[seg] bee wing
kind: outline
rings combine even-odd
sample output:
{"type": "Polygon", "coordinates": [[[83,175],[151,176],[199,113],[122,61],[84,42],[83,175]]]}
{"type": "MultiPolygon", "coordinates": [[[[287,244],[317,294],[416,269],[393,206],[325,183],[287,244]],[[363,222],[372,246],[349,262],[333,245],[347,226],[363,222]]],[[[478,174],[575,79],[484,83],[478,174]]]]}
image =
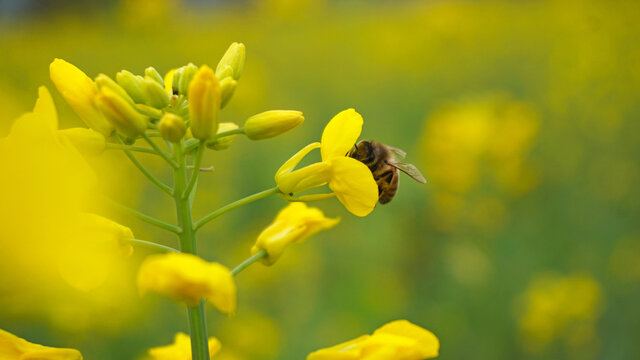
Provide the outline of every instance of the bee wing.
{"type": "Polygon", "coordinates": [[[403,172],[415,180],[421,183],[426,183],[426,180],[419,170],[412,164],[408,163],[396,162],[392,162],[394,163],[390,163],[390,164],[403,172]]]}
{"type": "Polygon", "coordinates": [[[406,156],[407,155],[406,152],[400,149],[387,145],[385,145],[390,152],[392,153],[394,160],[399,161],[403,160],[406,156]]]}

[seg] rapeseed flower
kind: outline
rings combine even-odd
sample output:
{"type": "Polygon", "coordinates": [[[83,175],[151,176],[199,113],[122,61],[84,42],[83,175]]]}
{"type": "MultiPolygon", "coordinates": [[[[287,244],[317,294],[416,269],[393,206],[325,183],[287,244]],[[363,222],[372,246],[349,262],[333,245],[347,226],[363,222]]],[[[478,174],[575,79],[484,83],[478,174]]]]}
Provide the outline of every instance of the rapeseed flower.
{"type": "Polygon", "coordinates": [[[371,172],[366,165],[346,155],[356,142],[361,132],[363,121],[362,117],[353,108],[341,112],[332,118],[323,131],[321,142],[308,145],[297,153],[282,165],[275,175],[275,180],[280,190],[287,199],[296,201],[312,201],[330,197],[335,195],[345,208],[355,215],[360,216],[366,216],[372,211],[378,200],[378,188],[371,172]],[[320,147],[322,161],[294,171],[298,163],[311,151],[320,147]],[[333,192],[329,194],[319,194],[294,197],[297,193],[316,187],[322,186],[327,183],[333,192]]]}
{"type": "Polygon", "coordinates": [[[236,306],[236,285],[232,275],[226,267],[217,263],[210,263],[194,255],[183,253],[172,253],[168,254],[148,256],[142,264],[138,273],[138,286],[141,293],[152,291],[166,296],[179,303],[183,303],[191,307],[197,306],[203,300],[207,300],[220,311],[227,314],[234,314],[236,306]]]}
{"type": "Polygon", "coordinates": [[[67,348],[59,348],[49,347],[37,344],[31,343],[10,333],[0,329],[0,359],[7,360],[82,360],[82,355],[78,350],[67,348]]]}
{"type": "Polygon", "coordinates": [[[290,244],[303,242],[309,237],[319,231],[330,228],[336,225],[340,219],[333,219],[325,217],[323,213],[318,208],[309,207],[305,204],[300,202],[295,202],[290,204],[279,212],[274,222],[262,231],[251,251],[253,255],[261,250],[265,250],[267,255],[260,260],[266,265],[272,265],[281,256],[284,251],[290,244]]]}
{"type": "MultiPolygon", "coordinates": [[[[192,355],[191,340],[189,335],[180,332],[175,335],[173,344],[149,349],[148,353],[153,360],[192,360],[192,355]]],[[[221,344],[219,340],[214,337],[210,337],[208,340],[209,353],[211,358],[221,349],[221,344]]]]}
{"type": "Polygon", "coordinates": [[[335,346],[315,351],[308,356],[306,360],[419,360],[437,357],[439,350],[439,340],[433,333],[405,320],[396,320],[385,325],[378,329],[371,335],[365,335],[335,346]]]}

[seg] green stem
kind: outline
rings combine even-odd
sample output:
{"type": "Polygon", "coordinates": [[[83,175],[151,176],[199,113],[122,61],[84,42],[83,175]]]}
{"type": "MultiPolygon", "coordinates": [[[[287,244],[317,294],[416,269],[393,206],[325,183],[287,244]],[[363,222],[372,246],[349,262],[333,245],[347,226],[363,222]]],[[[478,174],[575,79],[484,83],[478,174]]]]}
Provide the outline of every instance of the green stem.
{"type": "Polygon", "coordinates": [[[124,241],[132,245],[149,249],[161,252],[179,252],[178,250],[171,247],[156,243],[149,241],[137,239],[125,239],[124,241]]]}
{"type": "MultiPolygon", "coordinates": [[[[211,139],[207,141],[206,142],[207,145],[212,145],[216,143],[218,139],[220,139],[228,136],[240,134],[244,134],[244,128],[240,128],[236,129],[223,132],[217,134],[211,139]]],[[[188,152],[192,151],[193,149],[197,147],[200,142],[200,141],[190,141],[185,143],[185,151],[188,152]]]]}
{"type": "Polygon", "coordinates": [[[200,172],[200,167],[205,149],[205,145],[201,143],[199,147],[195,156],[194,165],[189,182],[183,194],[182,193],[182,198],[184,199],[188,198],[196,183],[198,176],[200,172]]]}
{"type": "Polygon", "coordinates": [[[167,161],[174,169],[178,167],[178,164],[172,159],[171,158],[169,154],[159,147],[157,143],[150,138],[146,133],[143,133],[142,136],[157,153],[167,161]]]}
{"type": "Polygon", "coordinates": [[[197,221],[194,225],[195,230],[197,230],[210,221],[223,214],[238,207],[242,206],[257,200],[262,199],[280,192],[277,186],[270,189],[248,196],[242,199],[236,201],[216,210],[197,221]]]}
{"type": "Polygon", "coordinates": [[[231,274],[235,276],[242,271],[254,263],[267,255],[267,253],[265,249],[261,249],[255,254],[248,258],[231,270],[231,274]]]}
{"type": "MultiPolygon", "coordinates": [[[[182,252],[197,255],[196,242],[196,232],[193,226],[193,222],[190,203],[188,198],[183,198],[182,194],[187,190],[187,173],[184,148],[182,144],[178,143],[173,148],[177,166],[174,170],[174,182],[175,186],[174,197],[178,222],[182,228],[182,232],[179,234],[180,244],[180,248],[182,252]]],[[[206,327],[204,305],[204,301],[202,301],[199,306],[188,308],[192,354],[192,359],[197,360],[209,360],[208,341],[206,327]]]]}
{"type": "Polygon", "coordinates": [[[119,203],[110,199],[108,199],[111,204],[116,207],[133,215],[141,220],[150,224],[169,231],[179,234],[181,233],[181,229],[174,225],[169,224],[133,209],[119,203]]]}
{"type": "Polygon", "coordinates": [[[148,153],[153,154],[157,154],[154,150],[146,147],[138,146],[134,146],[121,144],[113,143],[107,143],[106,146],[107,149],[111,149],[126,150],[130,151],[148,153]]]}
{"type": "MultiPolygon", "coordinates": [[[[172,197],[174,192],[172,188],[167,185],[163,183],[149,172],[135,157],[130,151],[124,150],[125,154],[136,167],[155,185],[160,189],[168,194],[172,197]]],[[[119,141],[123,141],[122,140],[118,138],[119,141]]]]}
{"type": "Polygon", "coordinates": [[[190,329],[192,353],[192,360],[208,360],[210,359],[206,326],[205,310],[204,308],[205,302],[204,300],[196,307],[189,307],[188,310],[190,329]]]}

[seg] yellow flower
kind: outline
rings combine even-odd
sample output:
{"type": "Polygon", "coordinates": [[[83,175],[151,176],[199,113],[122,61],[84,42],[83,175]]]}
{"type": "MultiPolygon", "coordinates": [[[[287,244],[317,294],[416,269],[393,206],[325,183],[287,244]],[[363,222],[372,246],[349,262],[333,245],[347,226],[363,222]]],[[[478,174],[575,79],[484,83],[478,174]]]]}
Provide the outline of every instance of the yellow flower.
{"type": "Polygon", "coordinates": [[[78,350],[67,348],[54,348],[31,343],[12,334],[0,329],[0,359],[5,360],[82,360],[82,355],[78,350]]]}
{"type": "Polygon", "coordinates": [[[200,140],[207,140],[213,138],[216,134],[218,127],[218,116],[220,108],[221,98],[221,92],[218,80],[212,69],[204,64],[195,74],[189,85],[188,90],[189,109],[191,124],[191,131],[194,137],[200,140]]]}
{"type": "Polygon", "coordinates": [[[263,249],[267,251],[267,256],[260,260],[266,265],[272,265],[281,256],[284,251],[290,244],[302,242],[312,235],[319,231],[333,227],[339,222],[338,218],[334,219],[326,218],[320,209],[307,207],[306,204],[299,202],[293,202],[279,212],[274,222],[262,231],[251,251],[254,254],[263,249]]]}
{"type": "Polygon", "coordinates": [[[376,330],[372,335],[365,335],[350,341],[332,347],[319,350],[311,353],[306,360],[419,360],[437,357],[439,349],[439,341],[433,333],[405,320],[398,320],[389,323],[376,330]]]}
{"type": "Polygon", "coordinates": [[[101,133],[105,136],[109,136],[113,130],[113,126],[109,123],[95,104],[95,98],[98,94],[98,90],[94,82],[83,72],[73,65],[61,59],[55,59],[50,65],[50,78],[58,90],[65,99],[87,126],[101,133]]]}
{"type": "Polygon", "coordinates": [[[346,155],[355,144],[361,132],[363,121],[362,117],[353,108],[338,113],[328,124],[325,128],[322,136],[321,143],[312,143],[301,150],[286,162],[282,166],[276,173],[275,179],[279,189],[289,200],[308,201],[317,200],[335,195],[344,206],[352,213],[358,216],[366,216],[372,211],[378,200],[378,189],[372,174],[366,165],[346,155]],[[312,150],[321,148],[322,162],[312,164],[298,170],[294,170],[298,163],[312,150]],[[296,193],[316,187],[323,186],[326,182],[334,193],[302,196],[297,198],[292,198],[296,193]]]}
{"type": "MultiPolygon", "coordinates": [[[[192,358],[191,340],[189,335],[180,332],[175,335],[174,342],[172,345],[157,347],[149,349],[149,354],[153,360],[191,360],[192,358]]],[[[220,350],[221,346],[219,340],[214,337],[210,337],[208,341],[209,352],[211,359],[220,350]]]]}
{"type": "Polygon", "coordinates": [[[227,314],[234,314],[236,306],[236,286],[232,275],[226,267],[217,263],[209,263],[194,255],[181,253],[173,253],[169,254],[155,255],[147,257],[141,266],[138,273],[138,284],[141,294],[150,291],[167,296],[178,302],[191,307],[198,305],[200,301],[205,299],[209,301],[220,311],[227,314]]]}

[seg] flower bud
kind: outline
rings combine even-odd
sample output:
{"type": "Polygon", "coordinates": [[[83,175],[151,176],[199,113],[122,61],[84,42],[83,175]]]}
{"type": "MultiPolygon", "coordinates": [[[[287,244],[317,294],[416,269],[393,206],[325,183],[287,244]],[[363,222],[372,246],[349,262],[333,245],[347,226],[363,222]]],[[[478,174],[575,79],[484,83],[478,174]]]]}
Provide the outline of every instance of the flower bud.
{"type": "Polygon", "coordinates": [[[273,110],[257,114],[251,117],[246,121],[244,127],[245,133],[251,140],[258,140],[270,138],[277,136],[300,125],[304,120],[302,112],[290,110],[273,110]]]}
{"type": "Polygon", "coordinates": [[[244,44],[233,42],[230,46],[226,52],[221,59],[216,69],[216,74],[220,74],[220,79],[222,74],[227,72],[225,70],[225,66],[230,66],[233,71],[232,76],[234,80],[238,80],[243,70],[245,59],[245,54],[246,52],[244,44]]]}
{"type": "Polygon", "coordinates": [[[100,133],[91,129],[83,128],[69,128],[71,129],[59,130],[57,132],[58,136],[65,141],[67,141],[73,145],[77,150],[83,154],[95,155],[96,156],[102,154],[106,147],[106,138],[100,133]]]}
{"type": "Polygon", "coordinates": [[[176,143],[180,141],[184,136],[186,132],[186,128],[184,120],[176,114],[168,113],[163,116],[158,124],[158,128],[163,138],[168,141],[176,143]]]}
{"type": "Polygon", "coordinates": [[[179,81],[179,94],[187,95],[188,93],[189,86],[193,78],[198,71],[198,67],[191,63],[187,65],[182,67],[182,74],[179,81]]]}
{"type": "Polygon", "coordinates": [[[94,102],[96,96],[98,92],[94,82],[83,72],[73,65],[61,59],[55,59],[50,65],[50,78],[58,90],[80,118],[84,121],[86,125],[108,137],[114,129],[111,123],[107,121],[94,102]]]}
{"type": "Polygon", "coordinates": [[[115,127],[117,131],[131,138],[134,138],[143,133],[147,127],[147,117],[141,114],[129,103],[108,87],[103,87],[95,99],[98,107],[109,122],[115,127]]]}
{"type": "Polygon", "coordinates": [[[164,86],[164,83],[163,78],[160,74],[156,69],[152,67],[149,67],[145,69],[145,78],[148,78],[155,81],[162,86],[164,86]]]}
{"type": "Polygon", "coordinates": [[[230,77],[227,77],[220,81],[221,95],[221,108],[224,108],[233,95],[236,88],[237,82],[230,77]]]}
{"type": "Polygon", "coordinates": [[[191,130],[194,138],[201,140],[208,140],[214,137],[218,128],[218,116],[220,108],[220,86],[216,77],[212,69],[205,65],[203,65],[194,76],[189,86],[188,93],[191,130]]]}
{"type": "Polygon", "coordinates": [[[216,71],[216,76],[220,79],[224,79],[229,78],[233,79],[233,69],[232,67],[228,65],[224,65],[219,71],[216,71]]]}
{"type": "Polygon", "coordinates": [[[142,90],[142,78],[133,74],[126,70],[122,70],[116,74],[116,80],[119,85],[123,88],[134,101],[136,103],[145,103],[145,98],[144,94],[142,90]]]}
{"type": "Polygon", "coordinates": [[[108,87],[115,92],[129,103],[134,104],[133,100],[124,89],[108,76],[104,74],[100,74],[95,78],[95,82],[100,90],[104,87],[108,87]]]}
{"type": "MultiPolygon", "coordinates": [[[[214,150],[223,150],[229,147],[236,136],[236,134],[232,135],[221,137],[211,141],[211,143],[207,143],[207,147],[214,150]]],[[[220,134],[229,131],[233,130],[238,129],[238,125],[234,123],[230,122],[223,122],[225,123],[220,123],[218,127],[217,134],[220,134]]]]}
{"type": "Polygon", "coordinates": [[[154,80],[148,77],[146,77],[142,82],[142,89],[144,94],[146,98],[146,104],[155,108],[160,109],[166,107],[169,103],[169,96],[162,86],[154,80]]]}
{"type": "Polygon", "coordinates": [[[181,93],[179,91],[180,83],[184,70],[184,68],[180,68],[176,69],[173,74],[172,85],[172,94],[176,95],[181,93]]]}
{"type": "Polygon", "coordinates": [[[150,106],[143,104],[135,104],[135,108],[142,114],[147,116],[153,119],[160,119],[163,115],[163,111],[160,110],[150,106]]]}

